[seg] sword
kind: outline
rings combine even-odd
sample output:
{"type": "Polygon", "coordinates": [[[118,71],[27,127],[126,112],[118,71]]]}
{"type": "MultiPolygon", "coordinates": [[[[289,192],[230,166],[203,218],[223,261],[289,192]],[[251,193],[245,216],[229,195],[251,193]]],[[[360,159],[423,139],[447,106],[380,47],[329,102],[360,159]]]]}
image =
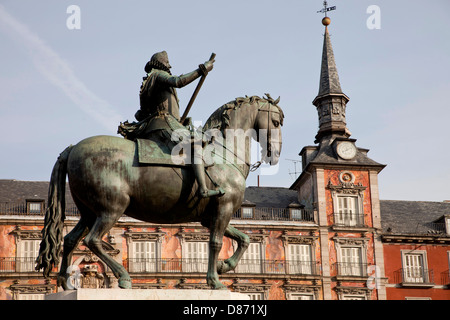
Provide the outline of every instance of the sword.
{"type": "MultiPolygon", "coordinates": [[[[206,75],[203,75],[200,80],[184,112],[180,120],[180,123],[183,123],[187,116],[191,108],[193,103],[197,96],[204,81],[205,81],[206,75]]],[[[212,53],[210,58],[209,61],[211,61],[215,59],[216,54],[214,53],[212,53]]]]}

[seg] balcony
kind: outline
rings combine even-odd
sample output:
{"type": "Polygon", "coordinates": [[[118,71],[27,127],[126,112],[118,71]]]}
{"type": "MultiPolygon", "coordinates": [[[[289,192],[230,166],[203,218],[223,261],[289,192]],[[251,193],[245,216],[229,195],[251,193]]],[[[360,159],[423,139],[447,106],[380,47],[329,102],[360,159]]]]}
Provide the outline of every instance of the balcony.
{"type": "MultiPolygon", "coordinates": [[[[320,274],[320,267],[319,263],[311,261],[272,260],[250,260],[242,259],[234,271],[231,271],[236,274],[259,274],[306,275],[316,276],[320,274]]],[[[203,273],[207,272],[208,263],[208,259],[157,259],[153,258],[143,259],[134,259],[130,258],[123,261],[124,267],[131,273],[177,273],[181,272],[194,273],[203,273]]]]}
{"type": "Polygon", "coordinates": [[[404,287],[433,287],[435,283],[434,282],[434,274],[433,270],[425,269],[421,267],[413,267],[409,268],[404,268],[400,269],[394,273],[395,281],[400,284],[404,287]]]}
{"type": "Polygon", "coordinates": [[[0,273],[4,273],[25,272],[39,272],[35,270],[35,262],[36,258],[31,258],[25,257],[27,258],[7,257],[0,257],[0,273]]]}
{"type": "Polygon", "coordinates": [[[361,227],[363,228],[367,227],[367,223],[366,225],[365,220],[364,214],[350,213],[334,213],[334,226],[339,227],[361,227]]]}
{"type": "MultiPolygon", "coordinates": [[[[292,221],[315,222],[313,210],[290,208],[258,207],[242,207],[237,210],[231,219],[244,220],[261,220],[284,221],[292,221]]],[[[0,215],[7,216],[5,215],[32,216],[44,216],[46,208],[45,203],[43,203],[39,210],[31,208],[29,203],[20,203],[4,202],[0,204],[0,215]]],[[[78,208],[73,204],[66,204],[65,215],[68,216],[79,216],[78,208]]]]}
{"type": "Polygon", "coordinates": [[[343,262],[339,263],[335,263],[332,267],[337,277],[348,278],[367,278],[368,276],[368,264],[366,263],[358,263],[343,262]]]}
{"type": "Polygon", "coordinates": [[[450,286],[450,270],[447,270],[441,273],[441,284],[448,287],[446,288],[449,288],[450,286]]]}
{"type": "Polygon", "coordinates": [[[259,207],[242,207],[233,215],[232,219],[245,220],[261,220],[284,221],[294,221],[315,222],[313,210],[306,209],[288,208],[259,207]]]}

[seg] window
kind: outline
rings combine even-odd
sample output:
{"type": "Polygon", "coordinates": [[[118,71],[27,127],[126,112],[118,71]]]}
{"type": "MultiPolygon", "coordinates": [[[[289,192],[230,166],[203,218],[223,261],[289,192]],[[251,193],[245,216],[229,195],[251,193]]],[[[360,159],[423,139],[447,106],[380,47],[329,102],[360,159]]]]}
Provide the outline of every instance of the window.
{"type": "Polygon", "coordinates": [[[426,259],[426,251],[416,251],[414,252],[403,252],[403,282],[408,283],[426,283],[430,282],[428,274],[426,259]]]}
{"type": "Polygon", "coordinates": [[[248,247],[237,266],[236,270],[240,273],[261,273],[262,269],[261,262],[261,243],[250,243],[249,247],[248,247]]]}
{"type": "Polygon", "coordinates": [[[16,266],[19,272],[31,272],[35,271],[35,260],[39,253],[40,240],[24,240],[20,240],[18,256],[16,266]]]}
{"type": "Polygon", "coordinates": [[[358,197],[354,196],[337,196],[337,204],[336,202],[337,209],[335,213],[335,224],[338,225],[351,226],[355,226],[359,224],[358,217],[359,219],[359,212],[358,208],[359,206],[358,201],[358,197]]]}
{"type": "Polygon", "coordinates": [[[184,244],[184,255],[183,272],[206,272],[208,265],[208,249],[209,247],[208,242],[200,241],[202,242],[189,241],[184,244]]]}
{"type": "Polygon", "coordinates": [[[361,183],[355,183],[356,177],[351,171],[342,171],[339,175],[339,184],[333,184],[330,180],[326,188],[330,190],[333,201],[334,213],[334,224],[338,226],[352,226],[350,227],[358,226],[362,227],[366,226],[364,219],[364,210],[363,206],[364,200],[364,192],[368,188],[361,183]]]}
{"type": "MultiPolygon", "coordinates": [[[[164,233],[159,230],[159,228],[153,232],[136,232],[130,228],[123,234],[126,238],[128,251],[128,268],[130,272],[159,272],[161,267],[160,259],[161,255],[161,244],[164,233]]],[[[110,239],[115,236],[110,234],[110,239]]]]}
{"type": "Polygon", "coordinates": [[[341,258],[338,271],[339,275],[346,276],[363,276],[364,272],[362,268],[363,267],[362,263],[361,248],[359,247],[342,247],[340,251],[341,251],[341,258]]]}
{"type": "Polygon", "coordinates": [[[288,269],[290,274],[312,274],[311,262],[312,264],[311,253],[311,246],[307,244],[288,244],[288,269]]]}
{"type": "Polygon", "coordinates": [[[250,219],[253,218],[253,208],[251,207],[243,207],[241,208],[242,212],[242,218],[250,219]]]}
{"type": "Polygon", "coordinates": [[[449,235],[450,235],[450,217],[446,216],[448,217],[445,217],[445,222],[446,234],[449,235]]]}
{"type": "Polygon", "coordinates": [[[9,288],[11,291],[13,300],[45,300],[45,295],[53,293],[56,288],[56,284],[50,284],[50,280],[48,279],[45,284],[19,284],[18,281],[12,284],[9,288]]]}
{"type": "Polygon", "coordinates": [[[248,293],[248,295],[250,298],[250,300],[264,300],[264,293],[248,293]]]}
{"type": "Polygon", "coordinates": [[[302,210],[300,209],[296,209],[292,208],[291,211],[291,218],[297,220],[302,220],[302,210]]]}
{"type": "Polygon", "coordinates": [[[45,298],[45,294],[41,293],[21,293],[17,295],[17,300],[44,300],[45,298]]]}
{"type": "Polygon", "coordinates": [[[154,241],[137,241],[132,243],[132,257],[130,260],[130,272],[156,272],[157,261],[156,242],[154,241]]]}
{"type": "Polygon", "coordinates": [[[44,205],[44,201],[42,200],[28,200],[26,201],[27,205],[27,213],[31,213],[35,214],[39,213],[43,213],[44,205]]]}

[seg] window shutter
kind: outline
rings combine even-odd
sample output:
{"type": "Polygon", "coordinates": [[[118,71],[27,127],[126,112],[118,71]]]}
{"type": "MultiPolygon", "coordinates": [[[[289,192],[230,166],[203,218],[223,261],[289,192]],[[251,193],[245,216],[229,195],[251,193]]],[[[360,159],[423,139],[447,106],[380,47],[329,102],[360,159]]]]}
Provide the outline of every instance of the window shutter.
{"type": "Polygon", "coordinates": [[[288,260],[289,258],[289,272],[296,274],[311,274],[311,249],[310,245],[304,244],[290,244],[288,251],[289,255],[288,260]]]}

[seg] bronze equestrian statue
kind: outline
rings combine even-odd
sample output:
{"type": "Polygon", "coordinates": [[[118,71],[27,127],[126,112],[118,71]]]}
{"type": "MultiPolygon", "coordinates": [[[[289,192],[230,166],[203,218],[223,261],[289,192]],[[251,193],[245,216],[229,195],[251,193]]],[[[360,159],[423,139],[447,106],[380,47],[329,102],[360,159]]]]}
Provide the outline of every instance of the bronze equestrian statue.
{"type": "MultiPolygon", "coordinates": [[[[200,76],[202,71],[197,70],[176,80],[167,70],[163,72],[151,65],[150,75],[147,81],[156,81],[143,86],[159,94],[143,96],[144,101],[137,115],[139,123],[122,128],[126,134],[149,133],[148,139],[141,139],[138,134],[134,139],[106,136],[96,136],[85,139],[73,146],[66,148],[60,155],[54,166],[50,180],[48,204],[39,255],[36,261],[36,270],[43,269],[44,276],[48,277],[53,267],[59,264],[61,250],[63,254],[57,283],[65,289],[69,289],[67,268],[72,264],[73,251],[82,239],[88,248],[107,265],[118,279],[118,285],[122,288],[131,288],[131,279],[126,269],[109,255],[102,246],[102,238],[112,228],[123,214],[142,221],[159,224],[174,224],[190,222],[199,222],[210,230],[208,271],[206,276],[208,285],[214,289],[225,289],[217,274],[233,270],[249,245],[249,237],[229,224],[232,216],[241,206],[250,169],[250,150],[251,139],[243,139],[241,143],[234,143],[236,132],[257,132],[251,136],[262,144],[262,161],[272,164],[278,163],[281,150],[281,131],[284,115],[278,104],[279,99],[273,100],[267,93],[265,98],[254,96],[235,99],[219,107],[209,118],[203,128],[203,132],[214,132],[224,138],[222,143],[215,147],[215,163],[205,168],[208,179],[200,180],[192,164],[165,164],[144,163],[140,157],[159,155],[157,160],[170,155],[166,149],[167,143],[160,141],[173,123],[178,122],[165,119],[178,119],[178,103],[174,86],[166,85],[163,90],[156,87],[157,81],[152,79],[152,70],[177,86],[182,86],[200,76]],[[67,235],[63,236],[64,224],[66,175],[72,196],[80,212],[79,222],[67,235]],[[224,261],[217,261],[224,235],[238,242],[238,247],[232,256],[224,261]],[[210,191],[220,185],[223,194],[203,197],[202,182],[210,191]],[[151,155],[139,151],[150,143],[153,151],[151,155]],[[261,143],[266,138],[268,143],[261,143]]],[[[211,71],[213,62],[204,64],[206,70],[211,71]]]]}

